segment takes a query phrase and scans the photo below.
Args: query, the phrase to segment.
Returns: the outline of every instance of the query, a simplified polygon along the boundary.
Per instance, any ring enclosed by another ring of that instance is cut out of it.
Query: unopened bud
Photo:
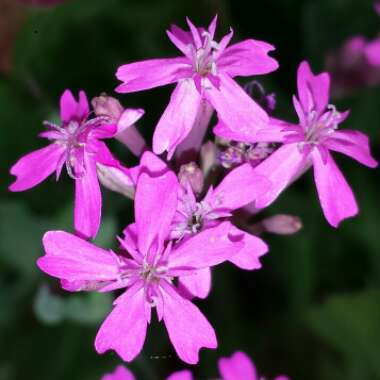
[[[207,176],[212,168],[216,165],[217,161],[217,150],[215,145],[212,141],[208,141],[208,142],[202,145],[200,154],[201,160],[201,166],[204,177],[208,177]]]
[[[193,191],[198,194],[202,192],[204,181],[204,177],[201,169],[193,162],[189,163],[181,166],[179,171],[178,178],[180,183],[184,186],[186,186],[186,183],[189,183]]]
[[[134,199],[135,187],[130,177],[122,170],[115,167],[107,166],[97,163],[97,171],[98,177],[103,186],[107,188],[112,191],[118,192],[131,199]]]
[[[115,123],[115,124],[119,121],[120,117],[124,110],[122,106],[119,101],[115,98],[111,97],[104,93],[99,96],[92,99],[91,103],[93,107],[94,111],[97,116],[106,116],[110,118],[110,123]]]
[[[289,235],[297,233],[302,227],[302,222],[300,218],[296,216],[281,214],[279,214],[274,216],[264,219],[261,223],[265,231],[276,234],[283,235]]]

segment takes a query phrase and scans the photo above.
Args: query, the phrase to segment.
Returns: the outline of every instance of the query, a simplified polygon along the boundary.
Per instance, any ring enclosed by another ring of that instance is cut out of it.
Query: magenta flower
[[[123,249],[120,254],[99,248],[83,239],[62,231],[47,232],[43,239],[46,255],[38,260],[38,266],[45,272],[62,280],[64,288],[71,291],[86,290],[110,291],[115,289],[128,288],[114,303],[115,307],[102,325],[97,335],[95,343],[96,350],[100,353],[113,349],[126,361],[131,361],[139,354],[144,343],[147,326],[150,322],[152,307],[156,308],[159,321],[163,320],[169,333],[169,337],[179,357],[184,361],[191,364],[198,363],[198,353],[201,347],[216,348],[217,344],[215,333],[211,325],[195,305],[180,295],[173,282],[176,278],[190,276],[195,272],[218,264],[227,260],[239,251],[244,243],[229,240],[230,226],[227,222],[206,230],[189,239],[179,246],[173,246],[172,242],[166,243],[173,217],[177,207],[178,182],[173,172],[169,172],[152,177],[143,171],[138,177],[135,201],[135,214],[136,222],[124,229],[124,238],[119,240]]]
[[[104,375],[101,380],[136,380],[135,376],[128,369],[121,365],[117,367],[113,373]],[[167,380],[193,380],[192,373],[188,370],[181,370],[183,371],[178,371],[174,373],[167,378]]]
[[[134,376],[130,370],[121,365],[119,365],[115,370],[113,373],[102,376],[101,380],[136,380],[135,376]]]
[[[77,102],[70,91],[66,89],[60,100],[60,111],[61,125],[48,122],[44,123],[48,130],[39,135],[52,142],[48,146],[30,153],[20,159],[11,169],[10,173],[17,177],[16,181],[9,187],[10,191],[17,192],[27,190],[39,184],[55,171],[58,181],[63,167],[65,166],[68,174],[75,182],[75,213],[74,222],[77,233],[89,238],[96,236],[100,224],[101,214],[101,194],[97,174],[97,167],[111,167],[125,172],[118,161],[114,158],[102,139],[112,137],[119,132],[117,126],[108,122],[108,118],[103,116],[88,119],[90,113],[86,94],[81,90],[79,94],[79,101]],[[132,125],[142,114],[136,113],[136,118],[130,121]]]
[[[275,133],[262,132],[262,137],[266,142],[268,137],[285,143],[254,169],[257,174],[266,175],[272,183],[272,188],[256,199],[256,209],[264,208],[273,202],[285,188],[307,170],[312,165],[314,169],[314,176],[321,205],[325,216],[330,225],[337,227],[342,220],[357,214],[358,209],[353,192],[332,157],[330,151],[340,152],[371,168],[377,167],[377,163],[371,155],[367,136],[361,132],[352,130],[338,131],[338,125],[347,118],[349,112],[339,113],[334,106],[328,104],[330,77],[328,73],[313,75],[307,62],[301,62],[298,71],[298,99],[294,96],[294,105],[299,118],[299,126],[279,121],[273,119]],[[249,140],[249,136],[236,135],[221,123],[217,128],[221,134],[225,133],[231,138],[245,138]]]
[[[230,226],[228,237],[232,244],[238,244],[234,255],[226,259],[242,269],[251,270],[262,268],[259,258],[269,250],[267,244],[259,238],[239,229],[228,221],[233,211],[246,205],[270,189],[271,183],[262,175],[257,175],[249,164],[244,164],[230,172],[214,190],[211,186],[203,200],[198,201],[194,193],[190,182],[181,183],[177,181],[176,186],[178,190],[178,200],[176,210],[171,223],[168,239],[176,241],[174,247],[179,247],[192,237],[210,228],[214,228],[222,224]],[[179,276],[180,289],[186,297],[206,298],[211,288],[211,269],[207,267],[193,272],[191,275]],[[140,172],[147,171],[153,175],[171,172],[165,162],[147,150],[141,158],[140,167],[131,169],[131,177],[137,179]],[[181,179],[186,181],[186,177]]]
[[[370,64],[374,66],[379,67],[380,65],[380,38],[375,38],[374,40],[370,41],[367,45],[365,49],[365,54]]]
[[[179,199],[177,209],[172,223],[171,238],[180,241],[222,223],[230,224],[230,238],[232,242],[236,241],[244,243],[244,247],[235,255],[228,260],[242,269],[249,270],[262,268],[259,258],[268,251],[268,247],[263,240],[244,231],[225,221],[231,217],[233,211],[242,207],[253,201],[260,195],[264,194],[270,187],[270,182],[263,176],[255,174],[249,164],[244,164],[230,172],[214,190],[211,186],[203,200],[198,201],[189,183],[179,188]],[[179,281],[180,285],[193,296],[201,298],[207,297],[211,287],[211,272],[208,267],[190,276],[181,277]]]
[[[222,380],[264,380],[264,378],[258,375],[255,367],[253,363],[249,357],[243,352],[237,351],[229,358],[221,358],[218,363],[219,371],[222,377]],[[278,376],[273,380],[289,380],[289,378],[285,376]]]
[[[243,352],[237,351],[231,357],[227,358],[221,358],[218,362],[219,372],[222,380],[265,380],[265,377],[259,376],[252,360]],[[170,376],[167,380],[195,380],[191,372],[187,370],[183,370],[175,373]],[[282,375],[274,377],[274,380],[290,380],[287,376]]]
[[[269,73],[277,69],[278,65],[277,61],[267,55],[275,48],[267,43],[250,39],[227,47],[233,35],[232,31],[218,43],[214,39],[217,19],[215,16],[207,30],[195,27],[188,18],[189,33],[176,26],[172,26],[171,30],[167,32],[169,38],[176,47],[183,53],[183,57],[147,60],[124,65],[119,68],[115,76],[124,83],[117,87],[116,91],[123,93],[135,92],[173,83],[177,83],[168,105],[157,125],[153,138],[153,149],[156,154],[160,154],[166,151],[172,156],[176,148],[189,134],[195,124],[199,124],[196,119],[204,100],[208,101],[217,111],[219,116],[231,129],[236,130],[248,129],[251,134],[262,128],[266,127],[268,123],[268,117],[265,111],[256,104],[232,78],[236,76],[249,76]]]

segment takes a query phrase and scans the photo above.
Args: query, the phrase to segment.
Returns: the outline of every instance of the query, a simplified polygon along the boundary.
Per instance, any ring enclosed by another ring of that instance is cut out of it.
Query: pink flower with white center
[[[314,166],[314,176],[320,201],[324,214],[330,225],[337,227],[342,220],[357,214],[358,208],[352,191],[330,154],[330,150],[342,153],[371,168],[375,168],[377,164],[370,152],[368,137],[361,132],[351,130],[339,131],[337,126],[347,118],[349,112],[339,113],[334,106],[328,104],[330,84],[330,78],[329,73],[313,74],[307,62],[302,62],[299,67],[297,77],[298,95],[299,99],[293,98],[295,108],[299,118],[299,124],[296,125],[272,118],[270,128],[263,130],[252,136],[231,130],[223,122],[219,122],[213,131],[220,136],[234,141],[257,142],[258,139],[265,142],[283,142],[284,144],[254,169],[257,174],[266,175],[272,183],[272,188],[267,192],[256,199],[255,208],[260,209],[271,204],[281,193],[288,186],[307,170],[310,166]]]
[[[11,174],[17,177],[16,181],[10,185],[9,190],[15,192],[27,190],[36,186],[56,171],[56,179],[59,179],[63,166],[65,166],[68,174],[75,182],[75,213],[74,222],[77,233],[88,238],[95,237],[99,228],[101,216],[101,194],[97,174],[97,169],[100,165],[105,168],[110,167],[120,170],[126,178],[128,173],[112,155],[102,139],[112,137],[119,132],[117,126],[109,123],[109,118],[101,116],[88,120],[90,113],[86,94],[81,90],[79,94],[79,101],[77,102],[70,91],[66,89],[60,100],[60,115],[61,121],[60,125],[48,122],[43,123],[49,129],[39,135],[51,142],[48,146],[30,153],[20,159],[10,170]]]
[[[62,231],[54,231],[46,233],[43,240],[46,255],[38,260],[39,268],[50,275],[61,279],[64,288],[71,291],[86,290],[110,291],[116,289],[127,288],[126,292],[115,300],[113,309],[100,328],[95,341],[96,350],[100,353],[113,349],[126,361],[132,361],[143,348],[147,327],[150,322],[152,307],[157,310],[158,319],[164,321],[171,341],[179,357],[187,363],[194,364],[198,362],[198,352],[202,347],[217,348],[217,343],[215,333],[211,325],[195,305],[180,295],[174,283],[176,278],[190,276],[196,272],[224,262],[239,252],[243,245],[242,241],[232,241],[229,237],[231,227],[227,222],[206,230],[187,240],[179,246],[173,246],[171,242],[167,242],[172,220],[177,207],[178,181],[174,173],[168,172],[152,177],[146,172],[142,172],[138,177],[135,201],[135,214],[136,222],[125,229],[123,238],[119,240],[123,249],[120,254],[99,248],[83,239]]]
[[[184,57],[147,60],[124,65],[119,68],[115,76],[124,83],[117,87],[116,91],[122,93],[129,93],[153,88],[173,83],[177,83],[168,105],[157,125],[153,138],[153,149],[156,154],[160,154],[166,151],[172,156],[176,148],[190,133],[194,125],[203,125],[197,134],[205,134],[205,126],[197,121],[197,115],[205,100],[216,110],[220,118],[233,130],[245,130],[253,135],[258,130],[266,127],[268,123],[268,117],[265,111],[252,100],[232,78],[236,76],[249,76],[270,73],[278,68],[277,61],[268,56],[269,51],[275,50],[273,46],[265,42],[249,39],[227,47],[233,35],[232,31],[218,42],[214,40],[217,16],[212,21],[207,30],[195,27],[188,18],[189,33],[176,26],[172,26],[171,30],[167,32],[169,38],[176,47],[183,53]],[[192,132],[191,140],[199,141]]]
[[[332,157],[330,151],[340,152],[371,168],[375,168],[377,164],[370,152],[368,137],[359,131],[349,130],[342,131],[338,130],[338,125],[346,119],[348,112],[340,113],[332,105],[328,105],[330,77],[328,73],[313,75],[307,62],[302,62],[298,70],[298,99],[294,96],[294,105],[299,118],[299,125],[283,124],[284,144],[270,156],[254,169],[256,173],[268,175],[272,183],[272,189],[256,199],[256,208],[263,208],[272,203],[287,186],[312,165],[314,169],[314,177],[321,205],[326,219],[333,227],[337,227],[342,220],[357,214],[358,208],[353,192]]]
[[[267,245],[259,238],[239,229],[230,223],[228,219],[233,211],[253,201],[270,188],[270,183],[264,176],[255,174],[252,167],[248,164],[244,164],[230,172],[215,189],[210,188],[203,200],[198,201],[193,191],[190,183],[183,185],[177,180],[175,186],[178,192],[178,200],[173,218],[171,222],[167,238],[169,240],[175,240],[175,249],[187,244],[188,239],[192,239],[221,225],[229,226],[228,238],[232,244],[237,243],[239,249],[232,255],[226,259],[242,269],[250,270],[262,268],[259,258],[268,251]],[[186,296],[193,296],[206,299],[211,287],[211,272],[209,266],[192,272],[192,275],[179,276],[179,283],[181,291],[185,291]],[[139,173],[149,172],[153,176],[165,173],[174,173],[170,171],[165,162],[150,152],[145,152],[141,158],[140,165],[136,173],[133,168],[133,177],[137,178]],[[124,230],[125,236],[129,235],[128,231]]]

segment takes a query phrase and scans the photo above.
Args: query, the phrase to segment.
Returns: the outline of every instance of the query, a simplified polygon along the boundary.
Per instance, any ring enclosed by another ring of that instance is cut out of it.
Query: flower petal
[[[213,198],[217,203],[217,207],[233,210],[240,208],[255,200],[259,196],[264,194],[270,189],[271,185],[270,181],[265,176],[256,173],[250,164],[243,164],[229,172],[222,181],[215,189],[213,193]]]
[[[144,172],[139,176],[137,186],[135,200],[135,214],[138,237],[138,245],[140,253],[143,255],[147,254],[149,249],[156,239],[158,246],[162,246],[164,239],[168,236],[170,226],[177,207],[178,187],[178,180],[173,172],[169,171],[159,176],[153,177]]]
[[[121,133],[122,132],[126,129],[133,125],[135,123],[143,116],[145,112],[143,109],[138,109],[128,108],[124,110],[119,119],[117,127],[117,134]]]
[[[142,288],[136,291],[136,286],[132,286],[126,293],[119,297],[116,305],[101,326],[97,334],[95,341],[95,348],[98,353],[103,353],[108,350],[114,350],[125,361],[130,362],[139,354],[143,346],[146,337],[147,323],[144,290],[141,284],[137,284]]]
[[[75,114],[77,109],[77,105],[78,105],[72,93],[69,89],[66,89],[62,95],[60,99],[60,117],[63,122],[68,122],[72,119]]]
[[[191,371],[187,370],[181,370],[183,371],[178,371],[170,375],[166,380],[194,380]]]
[[[307,167],[307,157],[299,151],[297,142],[292,144],[285,144],[278,149],[254,169],[256,173],[266,176],[272,185],[270,189],[264,195],[260,196],[256,199],[256,208],[260,209],[266,207],[274,201],[281,193],[294,179],[301,171]]]
[[[305,112],[309,112],[314,108],[319,114],[326,108],[329,99],[330,83],[330,77],[328,73],[322,73],[314,76],[307,61],[302,61],[298,69],[297,76],[297,83],[299,99],[303,109]]]
[[[58,164],[63,154],[65,154],[65,149],[62,145],[54,144],[50,144],[50,145],[30,153],[24,156],[13,165],[10,171],[11,174],[17,177],[16,181],[9,186],[9,190],[15,192],[23,191],[32,188],[40,183],[56,170],[57,170]]]
[[[202,99],[192,128],[190,132],[187,136],[177,147],[176,152],[176,156],[180,162],[188,162],[193,159],[196,160],[198,154],[203,140],[208,128],[210,121],[214,111],[213,107],[204,99]]]
[[[136,380],[135,376],[134,376],[130,370],[121,365],[119,365],[112,374],[106,374],[100,379],[103,380]]]
[[[119,271],[118,259],[113,252],[104,250],[72,234],[62,231],[48,231],[43,238],[43,244],[46,255],[37,260],[37,264],[40,269],[51,276],[70,281],[104,281],[113,280],[118,277]]]
[[[364,51],[367,58],[370,64],[376,66],[380,66],[380,38],[377,38],[367,44]]]
[[[89,106],[87,97],[84,91],[79,91],[79,101],[78,103],[69,89],[65,90],[60,99],[60,116],[62,121],[68,123],[71,119],[81,120],[87,117],[89,113]]]
[[[170,269],[170,273],[183,273],[188,274],[188,269],[198,269],[210,267],[221,263],[228,260],[238,252],[243,246],[241,242],[232,242],[229,238],[229,234],[231,226],[229,222],[221,222],[218,226],[204,230],[188,239],[180,245],[174,248],[169,257],[169,261],[168,265]]]
[[[94,238],[97,234],[101,220],[101,210],[102,204],[101,193],[97,173],[96,161],[85,152],[85,167],[86,169],[83,177],[75,180],[75,195],[74,224],[77,233],[86,238]]]
[[[375,168],[378,164],[376,160],[372,156],[370,150],[368,137],[364,134],[358,131],[352,130],[346,130],[342,131],[336,131],[330,136],[332,137],[328,139],[323,143],[327,148],[344,154],[371,168]]]
[[[223,71],[232,77],[237,76],[249,76],[266,74],[276,70],[279,66],[278,62],[267,54],[274,50],[274,46],[262,41],[252,40],[254,39],[248,39],[232,45],[224,50],[217,62],[218,69]]]
[[[238,251],[239,252],[228,260],[237,266],[242,269],[249,270],[260,269],[262,265],[261,264],[259,258],[268,252],[268,246],[263,240],[258,237],[245,232],[231,225],[231,229],[229,237],[231,240],[236,242],[239,241],[244,244],[243,248]]]
[[[224,380],[238,380],[242,379],[247,380],[258,380],[256,369],[253,363],[249,357],[245,353],[238,351],[233,354],[230,358],[223,358],[219,359],[218,364],[219,371]]]
[[[161,289],[164,305],[164,313],[163,317],[165,325],[168,331],[169,337],[179,357],[188,364],[196,364],[199,359],[199,350],[203,347],[213,349],[217,348],[217,342],[214,330],[210,324],[198,308],[189,301],[181,297],[173,287],[168,282],[162,282]]]
[[[156,59],[141,61],[120,66],[117,71],[116,76],[120,81],[125,82],[117,87],[116,91],[120,93],[127,93],[145,90],[157,87],[176,82],[181,79],[189,76],[191,65],[190,61],[185,57],[177,57],[179,58]]]
[[[232,130],[248,135],[254,136],[258,130],[267,127],[269,120],[268,116],[264,110],[252,100],[244,90],[232,79],[226,74],[220,73],[218,76],[220,80],[219,90],[213,86],[209,88],[205,89],[204,93],[206,97],[216,110],[220,119]]]
[[[342,220],[354,216],[358,213],[358,207],[353,193],[350,187],[328,151],[326,150],[323,158],[319,150],[314,150],[312,153],[312,157],[314,169],[314,177],[317,188],[319,199],[325,216],[330,225],[337,227]]]
[[[194,271],[193,271],[186,276],[179,277],[179,283],[180,289],[186,293],[190,293],[191,296],[203,299],[207,297],[211,289],[211,272],[210,268],[206,268]]]
[[[171,96],[170,102],[161,117],[156,127],[153,137],[153,150],[156,154],[160,154],[165,151],[169,151],[169,158],[172,156],[177,146],[187,137],[194,125],[201,103],[201,97],[196,88],[193,80],[184,80],[177,84],[177,85]]]

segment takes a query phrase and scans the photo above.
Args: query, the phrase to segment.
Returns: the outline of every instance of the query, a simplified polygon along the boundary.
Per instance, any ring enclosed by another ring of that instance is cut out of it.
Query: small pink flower
[[[10,170],[11,174],[17,177],[16,181],[9,186],[10,191],[17,192],[27,190],[39,184],[55,171],[58,180],[62,170],[65,165],[68,174],[75,182],[75,216],[74,221],[76,232],[85,237],[92,238],[96,236],[100,224],[101,214],[101,194],[97,174],[97,165],[114,168],[122,173],[129,181],[126,169],[114,158],[102,139],[113,137],[118,131],[118,127],[114,124],[110,124],[108,117],[100,116],[89,119],[90,112],[86,94],[81,90],[79,94],[79,101],[77,102],[70,91],[66,89],[60,100],[60,115],[61,121],[60,125],[48,122],[44,123],[48,130],[39,135],[52,142],[46,147],[30,153],[20,159]]]
[[[243,352],[237,351],[230,357],[220,358],[218,362],[219,371],[220,375],[220,380],[263,380],[267,379],[258,374],[255,366],[251,359]],[[185,370],[174,373],[166,380],[194,380],[191,371]],[[287,376],[279,375],[272,380],[290,380]]]
[[[156,308],[159,321],[163,320],[168,331],[169,337],[179,357],[187,363],[194,364],[198,362],[198,352],[202,347],[216,348],[217,344],[215,333],[211,325],[195,305],[180,295],[173,281],[179,277],[191,276],[196,272],[224,262],[239,252],[244,244],[240,242],[234,242],[229,239],[230,224],[225,222],[204,231],[188,239],[181,245],[173,246],[172,242],[167,242],[172,220],[177,207],[178,181],[173,172],[168,171],[160,175],[151,176],[144,170],[138,177],[135,200],[135,223],[124,229],[124,237],[119,239],[122,249],[120,254],[99,248],[83,239],[62,231],[52,231],[45,234],[43,241],[46,255],[38,260],[39,268],[50,275],[61,279],[64,288],[71,291],[88,290],[108,291],[117,289],[128,288],[125,292],[114,301],[114,308],[102,325],[97,335],[95,343],[96,350],[100,353],[113,349],[126,361],[131,361],[138,355],[144,344],[147,326],[150,322],[152,308]]]
[[[253,363],[249,357],[243,352],[237,351],[229,358],[221,358],[218,363],[219,371],[222,377],[222,380],[266,380],[257,374],[257,371]],[[273,380],[289,380],[289,378],[285,376],[278,376]]]
[[[267,130],[260,131],[257,135],[251,136],[253,141],[260,137],[265,141],[271,140],[285,143],[254,169],[257,174],[265,175],[272,183],[271,189],[261,196],[257,197],[255,206],[259,209],[270,205],[281,193],[286,187],[306,171],[309,167],[314,166],[314,177],[321,205],[326,219],[333,227],[337,227],[342,220],[357,214],[358,209],[353,192],[332,157],[330,151],[340,152],[371,168],[375,168],[377,164],[376,160],[371,156],[368,138],[365,134],[353,130],[339,131],[338,127],[347,117],[349,112],[339,113],[333,105],[328,104],[330,84],[330,78],[329,73],[313,74],[307,62],[302,62],[299,67],[297,77],[298,97],[293,97],[294,105],[300,123],[296,125],[272,119],[272,127]],[[251,138],[247,135],[237,135],[221,122],[217,127],[219,133],[227,138],[237,139],[242,138],[246,141]]]
[[[119,365],[115,370],[114,372],[109,374],[104,374],[106,375],[102,376],[101,380],[136,380],[135,376],[134,376],[130,370],[121,365]]]
[[[264,42],[251,39],[227,47],[233,35],[232,31],[218,42],[214,40],[217,19],[215,16],[207,30],[194,26],[188,18],[189,33],[176,26],[172,26],[171,30],[167,32],[169,38],[176,47],[183,53],[184,57],[148,60],[124,65],[119,68],[116,75],[123,83],[115,90],[122,93],[135,92],[173,83],[177,83],[167,107],[157,125],[153,138],[153,149],[156,154],[160,154],[166,151],[172,156],[176,148],[190,133],[195,124],[203,130],[195,134],[196,138],[204,133],[204,123],[198,124],[199,111],[205,99],[217,111],[220,118],[234,130],[248,129],[251,134],[268,125],[268,117],[265,111],[254,102],[232,78],[236,76],[249,76],[269,73],[277,69],[278,63],[267,54],[275,48]]]

